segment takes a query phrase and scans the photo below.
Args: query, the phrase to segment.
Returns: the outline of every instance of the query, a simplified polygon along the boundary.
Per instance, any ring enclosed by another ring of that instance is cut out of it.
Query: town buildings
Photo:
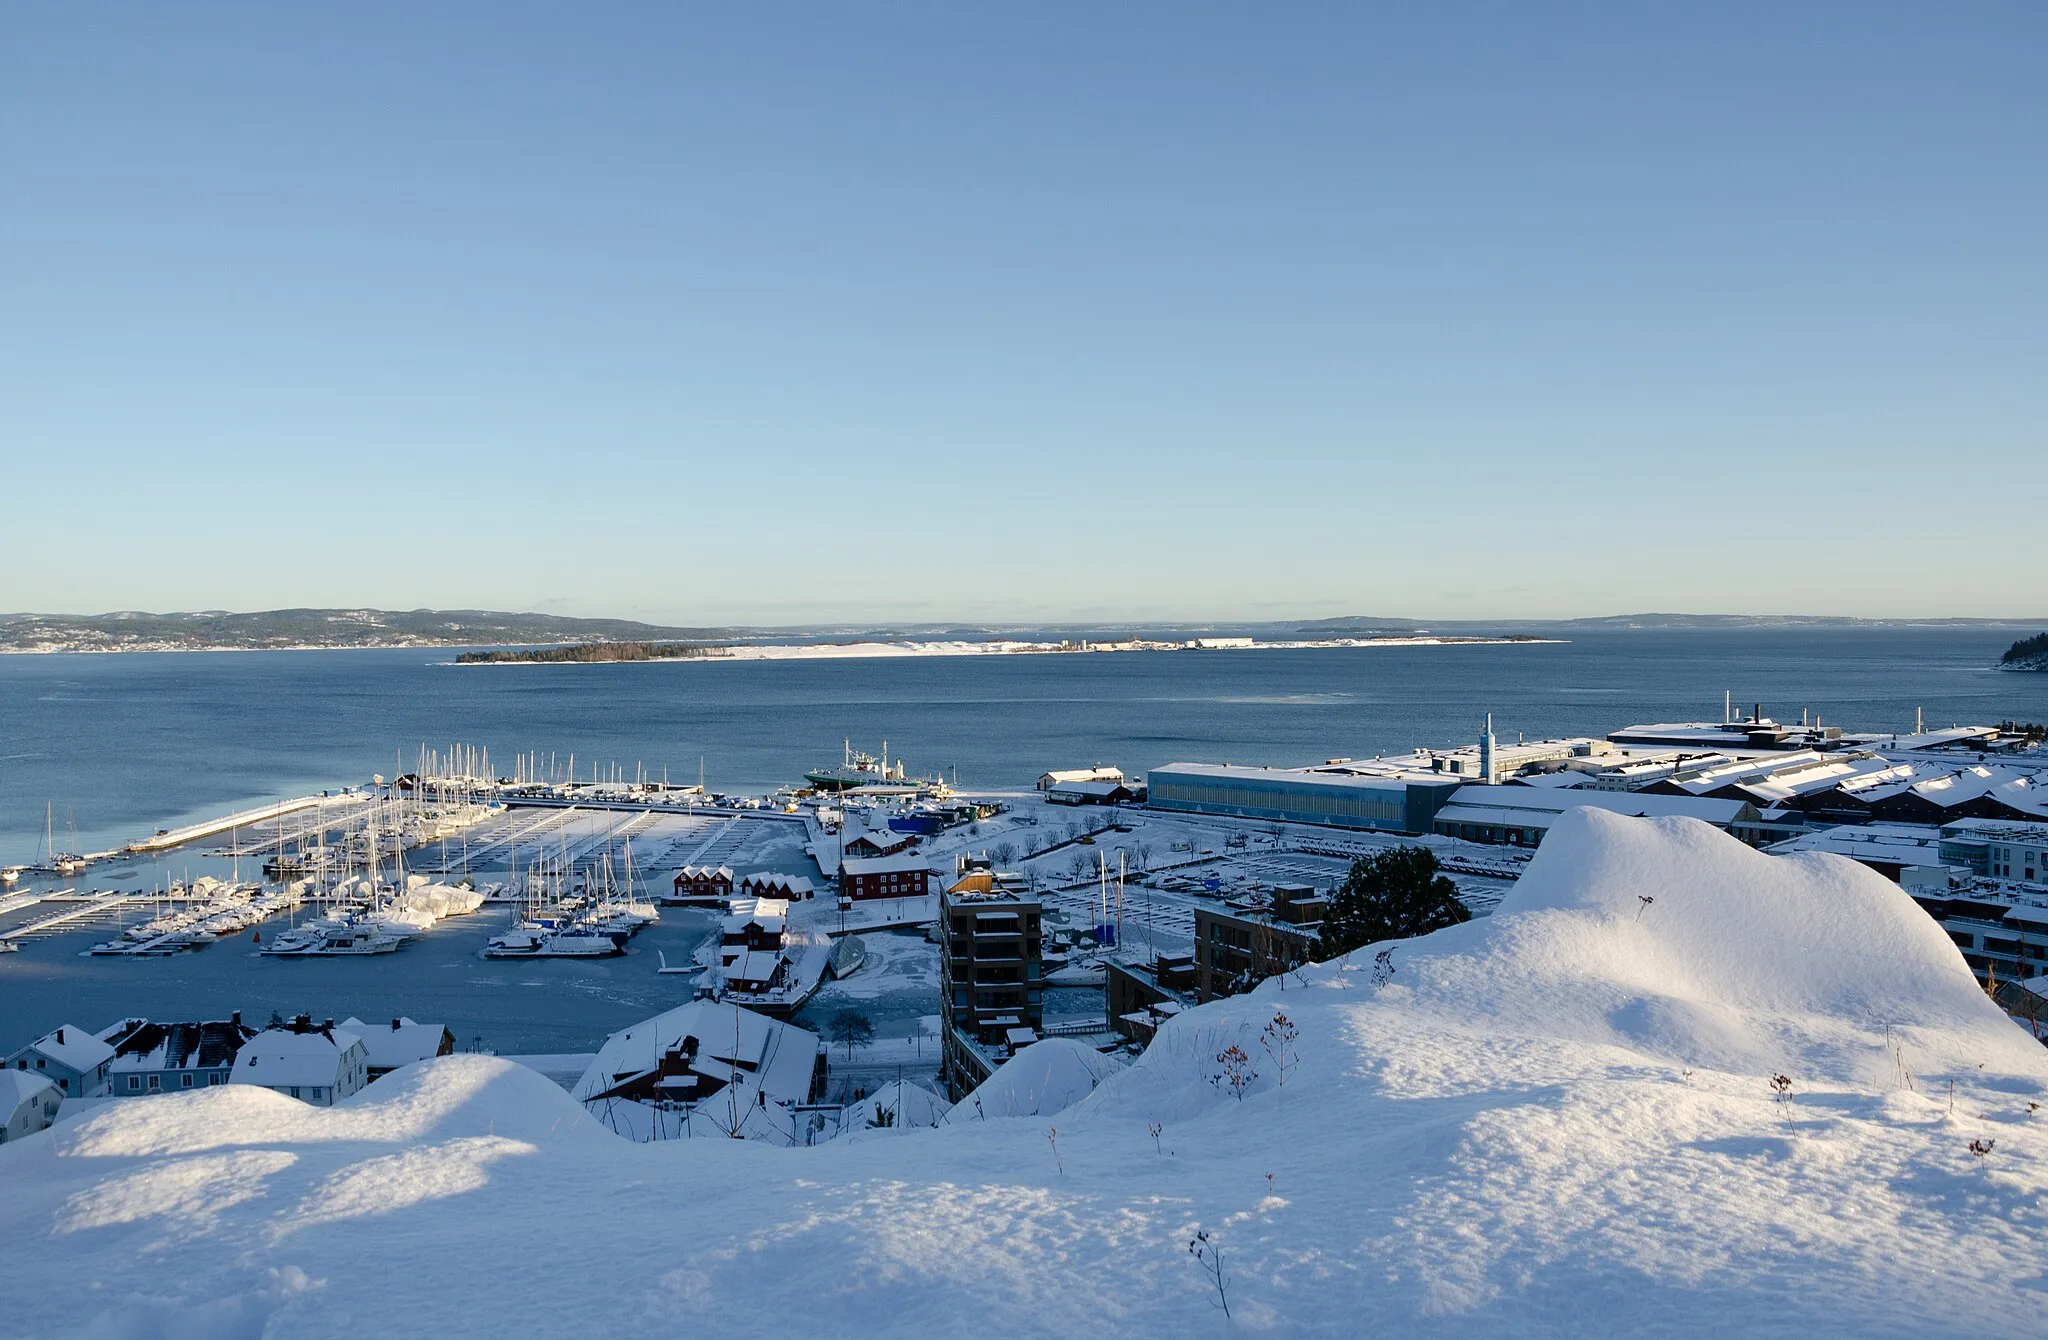
[[[237,1054],[229,1082],[256,1085],[317,1106],[328,1106],[355,1093],[370,1081],[367,1049],[357,1035],[328,1020],[317,1026],[303,1013],[288,1024],[269,1028],[251,1038]]]
[[[455,1049],[455,1039],[451,1029],[442,1024],[423,1024],[402,1016],[390,1020],[388,1024],[367,1024],[355,1016],[343,1021],[341,1028],[355,1034],[365,1047],[368,1080],[373,1081],[407,1065],[439,1056],[452,1055]]]
[[[239,1011],[224,1021],[161,1023],[138,1019],[125,1021],[104,1035],[115,1051],[109,1070],[109,1093],[115,1097],[133,1097],[224,1085],[230,1081],[237,1054],[258,1031],[244,1024]]]
[[[571,1092],[586,1105],[610,1100],[686,1104],[727,1097],[740,1107],[776,1104],[788,1108],[818,1100],[825,1093],[827,1066],[824,1044],[816,1034],[730,1003],[698,999],[609,1035]]]
[[[1113,958],[1105,961],[1105,1007],[1111,1030],[1139,1045],[1148,1045],[1162,1023],[1196,1003],[1197,971],[1194,951],[1179,953],[1159,953],[1149,960],[1131,961]]]
[[[705,867],[684,866],[676,872],[672,884],[672,891],[663,901],[678,905],[722,906],[734,892],[734,872],[729,866]]]
[[[940,987],[943,1035],[942,1080],[956,1101],[984,1080],[1017,1048],[1035,1042],[1043,1025],[1043,995],[1041,906],[1037,896],[1006,886],[984,864],[940,896]]]
[[[932,890],[933,873],[927,859],[912,850],[895,855],[874,857],[849,857],[840,863],[839,878],[841,896],[858,902],[876,899],[922,897],[928,896]]]
[[[55,1082],[35,1071],[9,1068],[0,1071],[0,1144],[19,1139],[48,1127],[54,1121],[64,1096]]]
[[[90,1031],[66,1024],[53,1030],[7,1057],[6,1068],[39,1074],[56,1084],[62,1096],[68,1098],[101,1096],[106,1093],[110,1066],[115,1054],[113,1047]]]
[[[1246,991],[1261,981],[1310,962],[1319,943],[1318,929],[1328,910],[1327,898],[1305,885],[1282,885],[1275,888],[1264,906],[1248,904],[1221,908],[1199,905],[1195,908],[1194,989],[1198,1003]]]

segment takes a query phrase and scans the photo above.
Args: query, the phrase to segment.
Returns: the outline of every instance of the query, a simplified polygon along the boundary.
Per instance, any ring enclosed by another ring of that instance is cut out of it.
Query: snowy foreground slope
[[[724,1336],[1178,1333],[1564,1335],[1596,1333],[2037,1334],[2048,1303],[2048,1111],[2048,1055],[1986,1001],[1945,936],[1891,884],[1837,857],[1765,858],[1692,821],[1639,821],[1586,810],[1563,822],[1495,917],[1343,961],[1179,1017],[1139,1062],[1066,1111],[789,1150],[719,1140],[640,1146],[617,1140],[537,1074],[487,1058],[450,1057],[392,1076],[331,1112],[242,1087],[121,1103],[0,1150],[0,1265],[11,1284],[1,1330],[33,1335],[713,1334]],[[1233,1318],[1226,1321],[1185,1245],[1198,1225],[1223,1244]],[[1259,1072],[1240,1100],[1216,1081],[1218,1053],[1236,1042]],[[1277,1009],[1299,1030],[1285,1072],[1260,1039]]]

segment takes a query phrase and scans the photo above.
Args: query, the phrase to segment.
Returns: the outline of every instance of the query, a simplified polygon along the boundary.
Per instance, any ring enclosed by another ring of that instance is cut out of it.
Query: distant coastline
[[[656,659],[763,659],[828,656],[1184,648],[1251,639],[1260,647],[1308,647],[1566,640],[1585,634],[1609,632],[1915,628],[2038,630],[2048,619],[1872,619],[1845,617],[1646,614],[1568,619],[1432,620],[1360,615],[1326,619],[1209,621],[1143,620],[978,624],[932,622],[680,627],[634,621],[476,610],[303,609],[246,612],[214,611],[159,613],[125,611],[91,615],[0,613],[0,654],[153,652],[571,648],[588,645],[648,644],[724,649],[726,655],[684,654]]]
[[[641,664],[662,661],[741,661],[871,659],[1007,655],[1088,654],[1123,652],[1210,652],[1472,645],[1563,644],[1569,639],[1517,635],[1500,637],[1430,636],[1263,641],[1246,638],[1194,639],[1180,642],[1152,640],[1039,642],[1013,641],[862,641],[712,646],[688,645],[665,655],[655,648],[621,649],[609,644],[464,653],[452,665]]]

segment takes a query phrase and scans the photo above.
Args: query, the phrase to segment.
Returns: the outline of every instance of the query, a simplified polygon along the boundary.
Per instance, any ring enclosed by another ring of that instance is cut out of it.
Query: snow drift
[[[952,1108],[943,1119],[945,1124],[1056,1114],[1075,1104],[1123,1067],[1119,1061],[1073,1039],[1055,1037],[1040,1040],[1023,1048]]]
[[[1503,1334],[1688,1333],[1909,1335],[2030,1332],[2048,1296],[2038,1245],[2048,1216],[2043,1051],[1985,1000],[1942,932],[1882,878],[1834,857],[1767,858],[1691,821],[1644,821],[1585,811],[1561,822],[1496,916],[1310,969],[1169,1021],[1145,1056],[1058,1114],[1056,1150],[1044,1119],[975,1121],[790,1151],[725,1139],[637,1145],[613,1137],[539,1076],[488,1058],[448,1057],[387,1078],[330,1112],[236,1088],[121,1103],[0,1150],[0,1229],[16,1277],[66,1285],[15,1291],[8,1324],[31,1335],[357,1335],[383,1332],[671,1334],[715,1316],[721,1334],[955,1334],[986,1329],[993,1317],[1046,1333]],[[1197,1227],[1223,1246],[1229,1319],[1185,1248]],[[1242,1052],[1235,1087],[1217,1057]]]

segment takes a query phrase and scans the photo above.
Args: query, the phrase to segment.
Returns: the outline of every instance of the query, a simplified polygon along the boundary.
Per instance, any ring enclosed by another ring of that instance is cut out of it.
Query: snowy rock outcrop
[[[1691,821],[1640,821],[1586,810],[1561,822],[1497,915],[1416,940],[1375,947],[1174,1018],[1139,1062],[1078,1094],[1049,1042],[1037,1081],[1023,1068],[1010,1081],[1036,1119],[970,1121],[790,1150],[725,1139],[637,1145],[611,1135],[542,1078],[490,1058],[448,1057],[391,1076],[331,1111],[236,1089],[120,1102],[0,1149],[0,1230],[15,1277],[76,1286],[16,1292],[9,1326],[33,1335],[671,1334],[713,1316],[722,1335],[974,1333],[998,1324],[1056,1334],[1531,1335],[1642,1334],[2034,1334],[2048,1294],[2041,1249],[2048,1209],[2048,1054],[1989,1003],[1944,935],[1892,884],[1837,857],[1768,858]],[[1197,1228],[1224,1248],[1231,1320],[1186,1249]],[[1049,1139],[1046,1103],[1073,1098]]]

